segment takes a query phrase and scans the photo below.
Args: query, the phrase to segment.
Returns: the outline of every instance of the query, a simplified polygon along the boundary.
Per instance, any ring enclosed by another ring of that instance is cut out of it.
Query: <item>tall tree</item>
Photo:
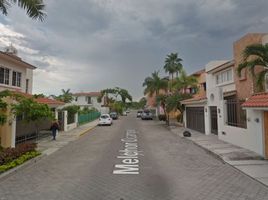
[[[132,97],[126,89],[121,89],[123,88],[116,87],[115,90],[116,90],[115,93],[116,93],[120,96],[123,103],[125,104],[126,102],[126,100],[132,101]]]
[[[197,89],[197,84],[198,82],[196,78],[197,77],[191,76],[187,76],[187,75],[184,69],[182,69],[180,74],[179,77],[177,77],[173,83],[172,88],[175,92],[180,92],[185,93],[186,89],[190,86],[191,87],[196,87]]]
[[[159,91],[162,89],[166,90],[168,86],[168,81],[166,79],[162,78],[159,77],[159,71],[156,71],[152,73],[151,77],[149,77],[145,78],[143,85],[143,87],[147,87],[144,90],[144,94],[149,94],[149,96],[153,96],[151,95],[156,94],[157,97],[159,95]]]
[[[243,52],[243,61],[239,66],[237,69],[238,74],[240,77],[243,69],[248,69],[251,73],[252,74],[254,79],[256,79],[256,83],[260,90],[262,90],[264,85],[265,75],[267,74],[268,70],[268,44],[263,45],[261,44],[254,44],[246,47]],[[259,66],[264,67],[262,68],[265,69],[258,73],[255,72],[255,70],[257,66]]]
[[[178,57],[178,53],[171,53],[169,54],[168,54],[165,60],[165,62],[164,69],[167,74],[168,72],[170,76],[171,74],[171,85],[172,85],[174,77],[174,73],[176,73],[178,77],[178,72],[180,72],[182,70],[183,66],[181,63],[182,61],[182,59]]]
[[[37,19],[38,20],[43,21],[46,15],[44,11],[45,7],[45,5],[43,2],[43,0],[0,0],[0,10],[2,13],[2,14],[6,15],[8,14],[8,10],[12,5],[16,4],[23,9],[26,10],[27,15],[31,18],[33,19]]]
[[[68,103],[72,102],[73,98],[72,93],[71,94],[70,89],[64,90],[65,89],[60,90],[62,91],[62,94],[55,98],[58,100],[62,101],[66,103]]]

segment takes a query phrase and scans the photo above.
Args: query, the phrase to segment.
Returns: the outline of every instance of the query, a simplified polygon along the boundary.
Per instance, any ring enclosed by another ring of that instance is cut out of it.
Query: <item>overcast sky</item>
[[[72,92],[89,91],[98,91],[104,88],[109,88],[117,86],[128,89],[135,99],[142,97],[143,93],[142,83],[145,77],[149,76],[153,71],[162,68],[166,55],[176,51],[183,60],[183,64],[188,74],[203,68],[210,60],[221,59],[232,59],[232,43],[248,32],[268,32],[268,0],[158,0],[45,0],[47,17],[43,23],[34,21],[27,17],[24,11],[14,6],[7,17],[0,15],[0,49],[11,43],[19,50],[19,56],[38,67],[34,73],[34,93],[59,94],[61,89],[66,89],[70,88]]]

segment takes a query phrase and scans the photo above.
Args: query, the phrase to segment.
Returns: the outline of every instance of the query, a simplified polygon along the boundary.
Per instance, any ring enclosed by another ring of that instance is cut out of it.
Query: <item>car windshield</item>
[[[103,115],[99,118],[106,119],[110,117],[107,115]]]

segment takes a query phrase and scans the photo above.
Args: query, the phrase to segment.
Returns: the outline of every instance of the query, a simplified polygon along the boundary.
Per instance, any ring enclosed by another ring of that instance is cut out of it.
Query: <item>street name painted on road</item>
[[[127,174],[135,175],[139,174],[139,156],[142,151],[139,151],[138,148],[138,144],[137,131],[135,130],[128,130],[127,129],[125,138],[121,139],[121,140],[124,144],[124,148],[123,150],[119,150],[119,156],[116,157],[119,159],[121,159],[121,163],[114,166],[113,174],[122,174],[129,175]]]

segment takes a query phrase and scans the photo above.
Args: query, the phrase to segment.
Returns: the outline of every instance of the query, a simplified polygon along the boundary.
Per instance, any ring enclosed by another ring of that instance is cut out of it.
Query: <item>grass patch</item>
[[[10,169],[20,165],[27,161],[28,160],[29,160],[41,154],[40,152],[36,151],[32,151],[28,152],[15,159],[14,160],[2,165],[0,165],[0,173],[2,173]]]

